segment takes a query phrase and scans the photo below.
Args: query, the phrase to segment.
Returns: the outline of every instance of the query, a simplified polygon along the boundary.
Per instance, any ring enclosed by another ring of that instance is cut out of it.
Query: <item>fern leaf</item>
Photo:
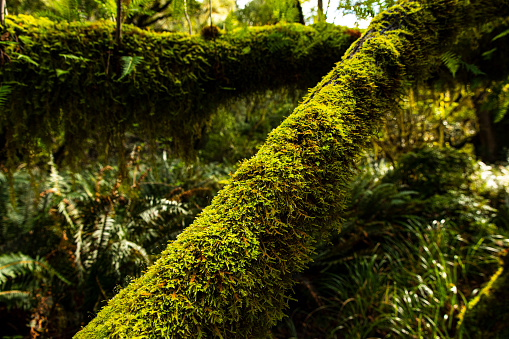
[[[454,77],[461,64],[461,61],[459,57],[454,53],[450,51],[448,51],[441,55],[442,62],[444,63],[444,64],[449,70],[453,76]]]
[[[69,70],[56,69],[56,73],[57,77],[59,77],[63,75],[67,74],[71,71]]]
[[[509,34],[509,29],[506,30],[496,36],[492,39],[492,42]]]
[[[36,66],[37,67],[39,67],[39,63],[38,63],[31,58],[29,56],[17,53],[13,53],[18,55],[18,59],[20,59],[28,62]]]
[[[77,56],[72,54],[58,54],[63,57],[64,57],[65,60],[70,59],[80,61],[86,62],[91,60],[86,58],[85,58],[81,56]]]
[[[461,60],[461,65],[463,65],[467,71],[468,71],[475,75],[485,75],[485,73],[480,70],[477,66],[473,64],[469,64],[462,61]]]
[[[0,256],[0,285],[5,283],[10,279],[14,279],[26,275],[31,275],[44,270],[52,275],[56,275],[61,280],[67,284],[71,284],[70,282],[57,272],[48,264],[44,260],[36,258],[35,259],[27,255],[20,253],[9,253]]]
[[[5,305],[6,305],[8,310],[12,307],[28,310],[30,307],[33,295],[29,291],[15,290],[8,290],[4,291],[0,291],[0,302]]]
[[[2,108],[3,107],[7,100],[7,98],[11,91],[12,90],[10,86],[6,85],[4,85],[0,87],[0,108]]]
[[[144,57],[132,56],[134,57],[128,56],[123,56],[121,57],[122,65],[122,73],[120,78],[118,79],[120,80],[135,70],[136,66],[142,62],[143,58]]]

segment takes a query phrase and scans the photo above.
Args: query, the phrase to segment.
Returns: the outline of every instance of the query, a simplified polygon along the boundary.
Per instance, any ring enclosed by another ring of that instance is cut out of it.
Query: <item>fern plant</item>
[[[134,71],[137,65],[141,63],[143,59],[143,57],[135,56],[122,56],[121,58],[122,68],[121,75],[119,79],[118,80],[122,79]]]
[[[3,301],[9,306],[25,307],[29,306],[35,290],[40,288],[43,284],[48,283],[53,276],[70,286],[71,282],[58,272],[42,258],[33,258],[27,255],[20,253],[7,253],[0,256],[0,302]]]
[[[11,91],[11,87],[8,85],[4,85],[0,86],[0,108],[2,108],[4,106]]]

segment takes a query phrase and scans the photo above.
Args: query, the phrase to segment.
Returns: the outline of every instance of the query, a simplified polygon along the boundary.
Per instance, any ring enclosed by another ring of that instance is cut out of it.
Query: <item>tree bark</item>
[[[212,19],[212,3],[211,1],[213,0],[209,0],[209,11],[210,25],[211,29],[213,24]]]
[[[0,24],[3,25],[5,24],[5,16],[6,0],[0,0]]]
[[[305,25],[305,21],[302,8],[300,1],[301,0],[295,0],[296,2],[296,7],[298,11],[298,22],[303,25]]]
[[[117,7],[116,26],[116,38],[117,48],[121,47],[120,46],[121,40],[121,31],[122,11],[122,0],[117,0]]]
[[[192,27],[190,19],[188,14],[187,7],[187,0],[184,0],[184,11],[187,22],[188,23],[189,35],[192,35]]]
[[[319,22],[324,21],[325,21],[325,17],[323,9],[323,0],[318,0],[317,9],[318,7],[317,12],[318,20]]]
[[[493,121],[493,116],[491,111],[485,104],[488,98],[488,94],[484,89],[473,101],[475,112],[479,126],[479,130],[477,138],[476,152],[482,161],[488,163],[492,163],[496,161],[498,157],[498,149],[495,134],[495,125]]]

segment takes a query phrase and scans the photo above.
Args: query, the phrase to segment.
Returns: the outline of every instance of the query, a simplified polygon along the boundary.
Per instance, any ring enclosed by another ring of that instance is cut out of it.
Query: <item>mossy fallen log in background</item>
[[[427,75],[460,28],[509,12],[506,1],[474,1],[440,0],[425,2],[404,2],[375,18],[367,32],[346,54],[342,60],[310,93],[292,115],[270,134],[265,144],[255,156],[243,163],[230,182],[194,222],[162,254],[161,258],[140,278],[123,289],[75,338],[194,338],[205,337],[238,338],[268,337],[270,327],[283,317],[293,283],[292,275],[306,266],[315,241],[337,230],[348,184],[357,158],[368,143],[387,110],[391,107],[405,84]]]
[[[500,267],[487,284],[476,297],[471,300],[463,309],[459,317],[461,332],[468,338],[501,339],[509,337],[509,252],[507,250],[500,255]]]
[[[0,67],[0,86],[10,85],[12,92],[1,113],[0,128],[0,146],[13,163],[27,160],[28,154],[45,149],[52,150],[57,140],[66,147],[68,159],[80,161],[84,158],[80,151],[87,140],[96,140],[98,153],[105,153],[108,146],[121,146],[126,131],[130,132],[152,141],[162,137],[172,140],[180,155],[188,155],[218,105],[226,103],[234,97],[283,86],[307,88],[317,83],[333,66],[360,35],[360,31],[324,24],[311,27],[294,24],[242,29],[211,39],[177,33],[156,33],[129,26],[123,27],[122,46],[115,46],[114,22],[77,23],[53,22],[47,19],[21,15],[8,17],[0,48],[4,49],[5,61]],[[135,64],[134,70],[122,77],[123,72],[132,69]]]

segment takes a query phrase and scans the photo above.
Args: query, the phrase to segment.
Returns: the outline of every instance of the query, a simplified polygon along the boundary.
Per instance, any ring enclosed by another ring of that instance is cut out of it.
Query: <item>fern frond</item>
[[[0,108],[4,106],[7,100],[8,95],[10,94],[12,89],[10,86],[6,85],[2,85],[0,88]]]
[[[80,8],[80,0],[46,0],[47,5],[51,8],[51,11],[47,11],[39,14],[41,16],[45,16],[51,19],[56,20],[62,20],[70,22],[75,21],[81,21],[82,18]]]
[[[463,62],[464,61],[461,61],[461,65],[468,71],[475,75],[485,75],[485,73],[480,70],[476,65]]]
[[[94,0],[96,4],[98,4],[100,8],[106,12],[108,17],[112,18],[113,17],[115,16],[116,10],[117,5],[115,0]]]
[[[134,56],[123,56],[121,57],[122,65],[122,73],[120,78],[118,79],[120,80],[122,79],[133,71],[135,70],[136,66],[142,62],[143,58],[144,57]]]
[[[71,284],[70,282],[55,270],[47,263],[43,259],[35,258],[35,259],[27,255],[20,253],[9,253],[0,256],[0,285],[4,284],[9,280],[18,278],[27,275],[34,275],[39,272],[44,271],[56,276],[66,284]]]
[[[38,63],[31,58],[29,56],[17,53],[13,53],[14,55],[18,55],[18,59],[20,59],[32,64],[36,66],[37,67],[39,67],[39,63]]]
[[[27,291],[17,290],[7,290],[5,291],[0,291],[0,302],[5,305],[6,305],[8,309],[12,307],[20,308],[25,309],[29,309],[33,298],[33,294]]]
[[[450,51],[444,52],[441,56],[442,61],[444,64],[449,70],[453,76],[454,77],[461,64],[461,60],[459,56],[454,53]]]
[[[151,207],[148,208],[140,213],[139,216],[145,223],[150,224],[155,224],[157,220],[163,218],[162,213],[165,213],[174,215],[183,214],[187,214],[188,212],[181,203],[173,200],[161,199],[147,198]]]
[[[85,58],[81,56],[77,56],[72,54],[58,54],[63,57],[64,57],[65,60],[70,59],[80,61],[86,62],[91,60],[86,58]]]
[[[509,35],[509,29],[506,30],[496,36],[492,39],[492,42],[507,35]]]

